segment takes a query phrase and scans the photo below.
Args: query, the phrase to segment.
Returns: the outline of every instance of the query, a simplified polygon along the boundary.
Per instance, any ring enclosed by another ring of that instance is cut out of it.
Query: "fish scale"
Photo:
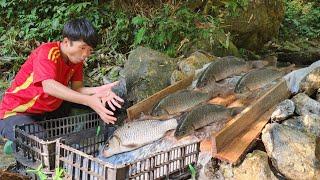
[[[262,68],[260,69],[254,70],[249,72],[242,76],[240,80],[237,82],[234,93],[235,92],[238,93],[244,93],[249,92],[256,89],[260,88],[276,79],[280,78],[284,73],[275,69]]]
[[[210,99],[210,95],[208,93],[204,93],[196,91],[188,90],[182,90],[175,93],[169,95],[161,100],[155,107],[152,112],[152,115],[157,116],[170,114],[174,114],[185,111],[186,110]]]
[[[190,134],[196,130],[213,123],[216,123],[217,126],[222,127],[226,122],[233,114],[233,110],[220,105],[206,104],[207,105],[202,105],[196,108],[191,111],[183,118],[176,131],[175,134],[176,137],[182,137]]]
[[[133,150],[155,141],[163,137],[167,131],[177,128],[177,120],[175,119],[164,120],[152,120],[136,121],[127,123],[117,129],[114,133],[113,137],[109,140],[109,144],[104,150],[104,155],[107,157],[120,153]]]
[[[243,72],[247,72],[250,68],[250,65],[244,61],[238,58],[234,57],[226,57],[223,59],[212,62],[200,76],[197,83],[196,87],[198,88],[202,88],[208,85],[216,82],[231,76],[239,74]]]

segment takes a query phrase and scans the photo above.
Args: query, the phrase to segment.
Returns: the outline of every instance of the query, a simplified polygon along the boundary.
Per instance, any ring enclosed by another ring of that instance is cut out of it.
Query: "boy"
[[[56,110],[61,104],[63,100],[88,106],[98,113],[101,118],[104,122],[113,124],[117,119],[113,116],[113,112],[105,108],[104,104],[107,103],[114,112],[115,106],[121,108],[120,104],[116,101],[124,102],[122,99],[113,93],[111,89],[116,83],[113,83],[97,87],[83,87],[83,63],[89,56],[98,43],[98,39],[97,34],[91,23],[85,19],[75,19],[66,23],[63,30],[63,40],[60,42],[52,42],[43,44],[34,50],[27,59],[17,74],[10,87],[6,91],[0,104],[0,136],[14,141],[14,134],[13,129],[15,125],[20,125],[30,123],[40,119],[45,112],[50,112]],[[69,82],[72,89],[68,88]]]

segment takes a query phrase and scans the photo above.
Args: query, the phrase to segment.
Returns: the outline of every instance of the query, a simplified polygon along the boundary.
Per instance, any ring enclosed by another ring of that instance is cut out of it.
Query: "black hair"
[[[99,42],[98,34],[97,33],[92,24],[87,19],[83,18],[79,19],[73,19],[66,23],[64,26],[62,35],[64,36],[62,37],[66,37],[72,41],[76,41],[81,40],[93,48],[95,48]]]

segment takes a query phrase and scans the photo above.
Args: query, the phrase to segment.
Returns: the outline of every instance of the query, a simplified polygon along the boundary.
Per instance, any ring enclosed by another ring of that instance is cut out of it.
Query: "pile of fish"
[[[212,171],[203,170],[206,176],[210,175],[208,179],[299,179],[319,179],[320,175],[320,101],[319,97],[320,87],[320,61],[318,61],[315,68],[311,69],[309,67],[300,69],[289,74],[292,77],[288,77],[291,81],[287,84],[293,96],[281,102],[277,105],[270,118],[271,122],[266,125],[262,132],[261,139],[263,144],[259,145],[253,152],[248,154],[242,163],[237,166],[229,167],[221,163],[216,163],[214,168],[211,168]],[[290,88],[291,86],[300,88]]]
[[[106,145],[102,148],[101,157],[108,158],[106,161],[110,161],[119,163],[128,162],[134,158],[137,158],[137,154],[145,154],[152,146],[152,153],[163,151],[169,147],[168,144],[172,147],[180,143],[172,143],[174,138],[174,142],[185,140],[185,137],[193,137],[197,135],[197,131],[205,130],[208,126],[210,133],[204,137],[197,136],[200,140],[209,136],[214,132],[221,130],[230,119],[242,110],[238,108],[229,108],[221,105],[208,103],[208,101],[215,97],[231,94],[241,94],[250,92],[254,92],[258,89],[275,80],[280,78],[283,74],[279,70],[272,68],[265,68],[265,67],[253,69],[253,63],[249,63],[239,58],[233,57],[226,57],[214,61],[204,67],[206,67],[195,81],[196,86],[193,88],[179,91],[169,95],[160,100],[154,107],[150,113],[151,117],[149,120],[135,121],[125,124],[117,129]],[[175,129],[174,133],[167,132]],[[174,118],[168,119],[170,117]]]

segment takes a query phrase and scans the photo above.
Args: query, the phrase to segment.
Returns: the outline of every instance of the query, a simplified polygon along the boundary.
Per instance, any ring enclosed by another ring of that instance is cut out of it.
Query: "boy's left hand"
[[[111,83],[97,87],[96,93],[93,95],[101,98],[103,104],[108,103],[109,107],[114,111],[117,109],[113,106],[115,106],[119,108],[121,108],[121,105],[117,102],[124,102],[124,100],[118,96],[113,92],[112,91],[112,87],[118,84],[119,82],[117,81],[112,83]]]

